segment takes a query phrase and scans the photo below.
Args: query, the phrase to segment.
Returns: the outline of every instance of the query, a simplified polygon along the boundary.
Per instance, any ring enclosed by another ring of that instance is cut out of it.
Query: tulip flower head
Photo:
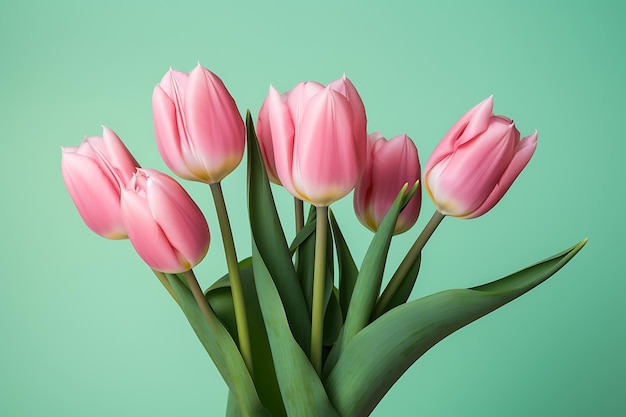
[[[420,166],[417,149],[411,139],[405,134],[386,140],[380,133],[376,132],[368,136],[369,150],[369,157],[364,173],[356,187],[353,200],[355,212],[360,222],[373,231],[377,230],[403,186],[408,183],[410,187],[420,180]],[[411,200],[399,215],[393,234],[399,234],[408,230],[416,223],[421,207],[421,184]]]
[[[173,172],[181,178],[208,183],[215,183],[220,181],[238,166],[243,156],[245,139],[245,127],[235,102],[219,77],[199,64],[188,74],[170,69],[154,90],[152,101],[155,133],[158,149],[164,161]]]
[[[493,99],[489,97],[467,112],[450,130],[436,147],[426,164],[424,182],[426,189],[441,214],[462,218],[475,218],[487,212],[500,200],[529,161],[535,151],[537,140],[537,132],[520,140],[520,133],[511,119],[493,114]]]
[[[122,215],[131,243],[142,259],[153,269],[167,273],[178,273],[186,271],[197,265],[207,253],[210,241],[210,235],[207,223],[200,209],[179,183],[167,175],[153,169],[138,169],[122,192],[121,199]]]
[[[325,86],[316,82],[303,82],[281,96],[272,86],[261,108],[257,125],[260,146],[270,180],[281,184],[294,196],[317,206],[326,206],[348,194],[355,186],[362,173],[366,157],[366,119],[364,106],[353,84],[345,76]]]
[[[110,239],[122,239],[128,237],[122,218],[120,210],[120,198],[121,190],[132,176],[139,165],[113,130],[103,127],[103,135],[99,137],[88,137],[77,147],[68,147],[62,148],[62,175],[66,186],[74,203],[87,226],[97,234]]]

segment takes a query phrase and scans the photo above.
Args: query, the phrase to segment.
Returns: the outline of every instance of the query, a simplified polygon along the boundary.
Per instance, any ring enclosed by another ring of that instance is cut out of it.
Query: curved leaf
[[[306,350],[310,345],[311,325],[304,295],[298,283],[296,273],[291,260],[291,254],[287,245],[283,229],[278,216],[259,147],[250,112],[248,111],[246,117],[248,161],[248,204],[252,238],[256,243],[281,298],[292,331],[299,344]]]
[[[387,256],[392,236],[399,213],[416,191],[417,185],[416,183],[409,194],[405,196],[407,185],[402,188],[374,236],[365,255],[363,263],[359,271],[347,312],[343,335],[342,346],[346,347],[357,333],[367,325],[373,308],[379,295]]]
[[[317,374],[306,355],[293,337],[280,297],[262,257],[253,240],[253,263],[255,282],[259,296],[259,300],[275,365],[276,373],[281,391],[287,415],[291,417],[339,417],[329,400],[324,388]]]
[[[188,287],[175,274],[165,274],[178,298],[181,307],[191,326],[212,359],[230,389],[236,396],[243,414],[258,417],[269,417],[270,413],[265,408],[258,397],[254,383],[239,351],[228,331],[212,312],[209,322],[206,320]]]
[[[371,317],[369,321],[373,321],[383,314],[397,306],[404,304],[408,300],[416,282],[419,273],[421,262],[421,253],[408,271],[406,275],[400,278],[401,285],[395,289],[391,288],[390,286],[386,287],[381,296],[378,300]]]
[[[543,282],[565,265],[586,243],[587,239],[559,254],[491,283],[468,289],[457,289],[440,292],[397,307],[385,314],[361,331],[345,349],[325,382],[329,397],[342,416],[365,416],[369,414],[399,377],[421,356],[435,344],[455,331],[520,296]]]
[[[358,270],[344,237],[335,218],[334,213],[329,208],[330,223],[336,247],[339,272],[339,298],[343,319],[345,320],[348,308],[358,273]]]
[[[254,283],[251,257],[239,262],[240,273],[243,289],[248,324],[252,346],[253,378],[259,396],[263,404],[271,413],[273,417],[286,416],[276,376],[272,357]],[[228,275],[225,275],[208,289],[205,296],[218,317],[227,329],[237,344],[237,331],[233,300]]]

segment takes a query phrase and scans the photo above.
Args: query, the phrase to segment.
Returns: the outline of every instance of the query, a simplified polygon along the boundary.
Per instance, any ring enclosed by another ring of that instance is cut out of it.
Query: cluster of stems
[[[239,346],[244,361],[252,376],[253,366],[250,339],[243,290],[232,232],[220,182],[210,184],[223,242],[234,306]],[[311,339],[310,360],[317,373],[321,376],[322,368],[325,278],[326,268],[326,251],[328,223],[328,206],[317,206],[316,211],[316,228],[313,289]],[[373,320],[386,312],[392,298],[401,286],[404,278],[421,253],[424,246],[445,216],[436,210],[432,217],[409,250],[377,302],[372,315]],[[186,281],[205,318],[209,323],[215,317],[192,270],[183,273]],[[304,222],[303,202],[295,197],[294,201],[296,234],[302,230]],[[176,302],[179,301],[164,273],[153,271]]]

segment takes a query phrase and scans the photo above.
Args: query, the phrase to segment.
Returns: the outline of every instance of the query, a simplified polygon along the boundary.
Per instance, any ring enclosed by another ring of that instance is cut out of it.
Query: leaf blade
[[[368,415],[397,379],[425,352],[448,335],[529,291],[549,278],[574,257],[586,243],[586,239],[567,250],[491,283],[467,289],[448,290],[421,298],[393,309],[362,330],[345,349],[325,382],[330,399],[341,415],[360,416]]]

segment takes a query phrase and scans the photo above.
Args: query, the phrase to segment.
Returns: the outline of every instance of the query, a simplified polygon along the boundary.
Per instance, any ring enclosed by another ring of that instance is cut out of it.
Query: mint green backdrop
[[[538,129],[539,145],[532,161],[498,206],[488,214],[473,221],[446,219],[425,249],[422,273],[413,298],[447,288],[478,285],[548,256],[588,237],[588,246],[556,276],[527,295],[452,335],[427,353],[401,379],[376,409],[373,416],[615,416],[624,413],[625,338],[624,199],[625,30],[625,12],[612,1],[583,2],[419,1],[218,2],[204,1],[8,1],[0,4],[0,169],[3,193],[0,222],[0,415],[9,417],[56,416],[218,416],[224,413],[227,389],[178,309],[126,241],[106,241],[87,230],[64,188],[60,173],[61,146],[79,145],[84,135],[101,135],[101,123],[117,131],[143,166],[169,171],[159,157],[154,141],[151,114],[151,91],[170,66],[188,72],[199,61],[223,78],[241,109],[250,108],[255,116],[271,82],[281,92],[304,80],[330,81],[346,73],[356,85],[367,107],[370,131],[380,130],[388,137],[405,132],[417,143],[423,164],[446,130],[469,108],[493,93],[496,113],[513,117],[524,136]],[[201,184],[184,183],[206,213],[214,232],[212,247],[197,272],[204,286],[226,270],[209,190]],[[245,169],[242,165],[224,184],[240,256],[250,254],[245,205]],[[355,220],[349,198],[332,205],[360,262],[371,234]],[[434,209],[425,195],[421,218],[413,230],[395,239],[389,264],[396,265]],[[293,236],[291,200],[282,189],[274,189],[288,235]]]

